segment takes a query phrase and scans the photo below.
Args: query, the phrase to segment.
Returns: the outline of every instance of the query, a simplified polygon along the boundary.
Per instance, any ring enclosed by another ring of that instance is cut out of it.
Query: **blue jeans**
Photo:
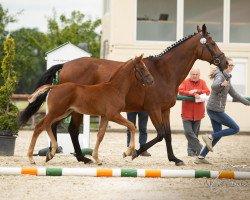
[[[147,112],[127,112],[127,119],[132,122],[136,125],[136,117],[138,114],[138,118],[139,134],[139,142],[140,146],[146,143],[147,139],[147,128],[148,116]],[[129,146],[130,140],[130,131],[131,130],[127,129],[127,146]]]
[[[232,135],[237,133],[240,131],[239,127],[233,119],[224,112],[217,112],[207,109],[207,113],[210,118],[213,129],[212,138],[213,136],[212,146],[216,146],[214,145],[222,138],[220,137]],[[207,147],[205,147],[202,151],[200,155],[204,157],[207,155],[208,151],[209,151]],[[222,129],[222,125],[226,126],[229,128],[222,130]]]

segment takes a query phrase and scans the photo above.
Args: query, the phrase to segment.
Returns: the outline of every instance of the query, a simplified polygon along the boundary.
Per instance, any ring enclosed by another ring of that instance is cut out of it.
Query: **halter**
[[[134,62],[134,60],[132,60],[134,65],[135,78],[138,80],[136,81],[138,81],[144,86],[145,86],[146,78],[151,75],[149,74],[144,75],[142,71],[137,67],[136,66]],[[147,68],[144,62],[141,60],[140,62],[142,63],[145,68]],[[138,73],[140,77],[137,76]]]
[[[221,52],[219,55],[216,55],[216,54],[211,48],[209,45],[209,43],[207,43],[207,39],[204,37],[202,32],[200,32],[201,37],[200,41],[203,47],[202,50],[201,57],[202,57],[204,49],[204,45],[206,46],[212,57],[212,59],[210,63],[211,64],[213,64],[219,67],[220,71],[224,71],[223,70],[220,66],[221,61],[220,58],[220,57],[224,55],[225,54]]]

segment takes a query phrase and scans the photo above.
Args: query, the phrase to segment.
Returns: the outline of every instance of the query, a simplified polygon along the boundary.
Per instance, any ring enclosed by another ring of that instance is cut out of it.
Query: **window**
[[[137,0],[137,40],[160,41],[176,41],[176,30],[177,24],[176,26],[177,10],[177,0]]]
[[[247,58],[233,58],[233,59],[235,66],[232,72],[232,77],[231,82],[234,88],[237,92],[243,96],[246,96],[247,94],[247,75],[248,71],[247,73],[248,60]]]
[[[250,1],[248,0],[231,0],[230,11],[230,42],[237,43],[250,43]]]
[[[102,58],[107,59],[109,51],[109,45],[108,40],[104,40],[106,41],[103,41],[103,47]]]
[[[104,0],[104,14],[106,14],[110,12],[110,0]]]
[[[205,23],[208,29],[208,30],[211,34],[216,42],[222,42],[223,40],[223,0],[211,0],[207,1],[203,0],[188,0],[184,1],[184,36],[189,35],[195,31],[197,25],[201,26],[200,27]]]

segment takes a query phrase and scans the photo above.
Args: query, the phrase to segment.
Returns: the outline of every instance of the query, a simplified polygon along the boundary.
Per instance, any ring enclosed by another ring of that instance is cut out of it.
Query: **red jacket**
[[[182,115],[181,113],[182,118],[186,120],[197,121],[202,119],[205,115],[205,107],[204,102],[196,103],[197,102],[188,101],[184,101],[183,99],[182,104]],[[180,95],[189,96],[191,95],[189,93],[190,90],[196,89],[198,90],[197,93],[196,93],[192,95],[191,96],[195,96],[195,94],[204,94],[209,95],[210,93],[210,91],[206,84],[204,80],[200,79],[196,82],[190,80],[192,79],[189,78],[185,80],[184,80],[181,85],[180,85],[178,90]]]

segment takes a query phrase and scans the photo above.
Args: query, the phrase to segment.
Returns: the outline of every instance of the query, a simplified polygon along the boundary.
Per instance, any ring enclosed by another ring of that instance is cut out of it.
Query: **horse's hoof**
[[[30,161],[31,166],[32,165],[35,165],[36,164],[34,160],[32,161]]]
[[[93,162],[91,159],[84,157],[84,161],[83,159],[84,164],[92,164]]]
[[[47,152],[46,157],[45,163],[46,162],[47,162],[53,158],[52,154],[50,153],[52,152]]]
[[[136,151],[135,149],[132,153],[132,160],[136,158],[137,157],[138,157],[137,149]]]
[[[127,157],[126,153],[124,151],[122,155],[123,155],[123,158]]]
[[[185,166],[185,163],[182,161],[178,162],[175,162],[175,165],[178,166]]]
[[[85,162],[85,159],[87,159],[83,156],[79,156],[75,155],[76,158],[78,162]]]

